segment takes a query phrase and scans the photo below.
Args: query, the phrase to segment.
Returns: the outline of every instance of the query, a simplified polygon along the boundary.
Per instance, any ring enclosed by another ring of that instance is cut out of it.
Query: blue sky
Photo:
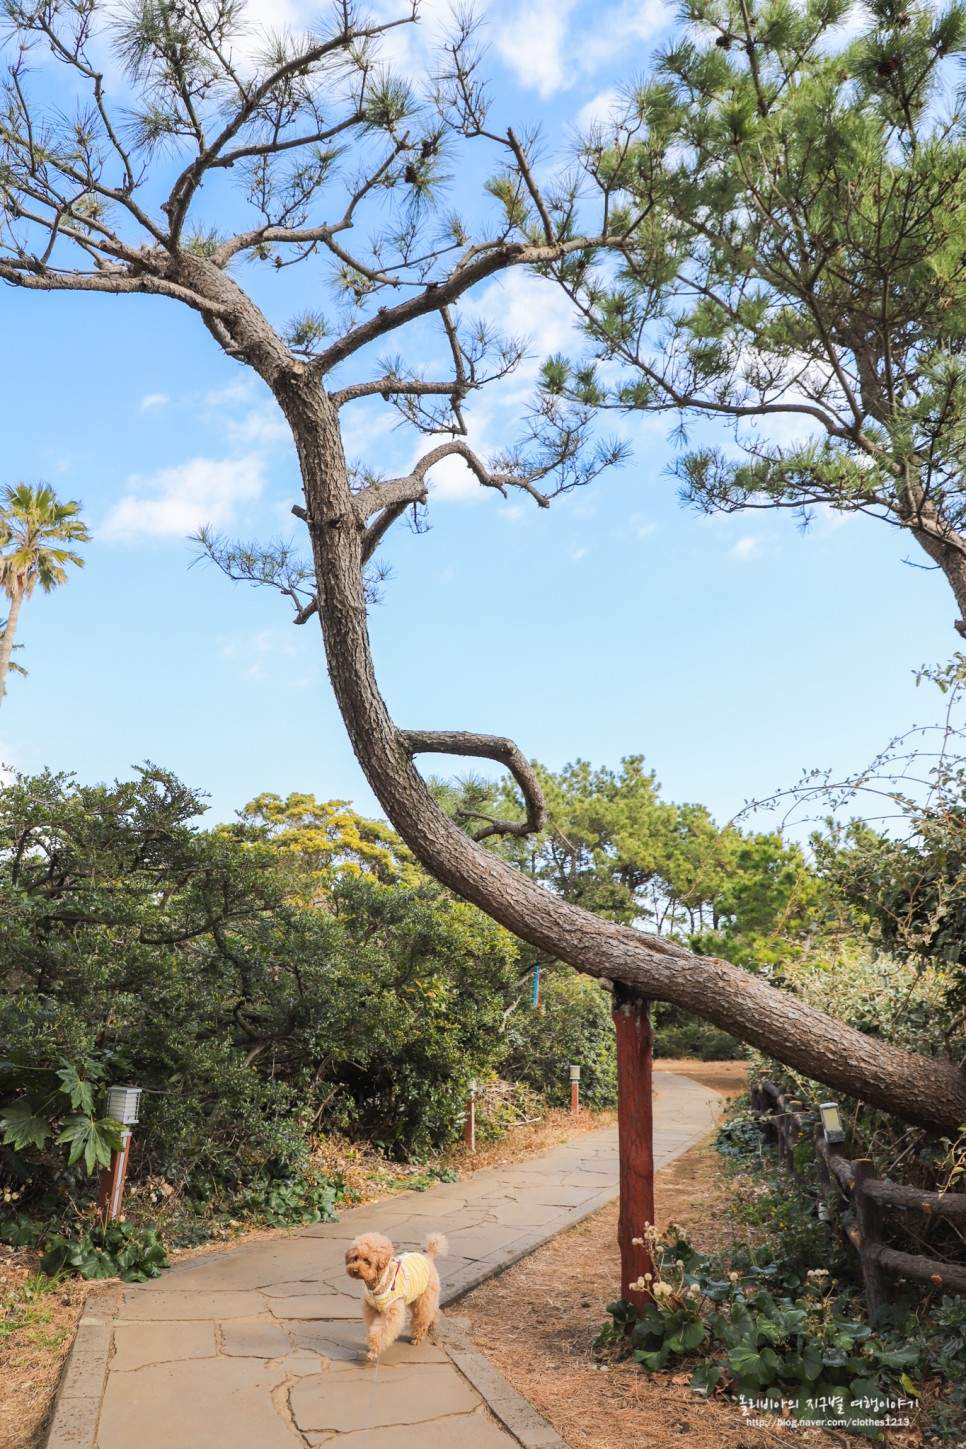
[[[508,732],[529,755],[556,769],[577,756],[613,766],[625,754],[644,754],[671,799],[703,801],[724,821],[749,798],[792,784],[806,767],[846,771],[864,763],[890,736],[939,714],[939,696],[914,684],[914,669],[953,653],[955,605],[942,577],[904,564],[913,546],[898,533],[870,520],[822,514],[804,537],[791,516],[772,512],[706,520],[681,508],[666,470],[671,453],[662,419],[636,419],[625,425],[634,450],[628,463],[547,509],[479,490],[457,464],[438,472],[425,536],[397,529],[384,553],[395,574],[371,620],[378,672],[391,709],[400,725]],[[261,790],[305,790],[379,813],[347,745],[328,685],[317,626],[292,627],[284,600],[229,583],[211,568],[192,567],[187,533],[205,521],[244,539],[298,534],[289,509],[301,497],[293,450],[273,401],[258,379],[222,355],[193,314],[163,300],[0,293],[6,347],[0,356],[1,482],[46,479],[62,497],[80,498],[93,533],[85,569],[51,597],[36,596],[24,609],[19,636],[29,679],[11,678],[0,716],[0,758],[13,769],[71,769],[86,781],[122,776],[149,758],[211,795],[211,819],[225,819]],[[603,114],[621,83],[640,73],[670,24],[670,10],[655,1],[609,5],[539,1],[485,7],[496,126],[543,123],[546,158],[563,150],[571,124]],[[524,382],[541,354],[571,346],[567,306],[547,285],[516,274],[467,302],[533,342]],[[412,460],[414,443],[383,411],[362,404],[348,419],[347,452],[379,468]],[[522,392],[519,378],[475,407],[474,437],[492,447],[507,439]],[[285,272],[284,295],[266,299],[279,323],[315,285],[309,268]],[[393,45],[402,61],[421,64],[421,38],[397,32]],[[298,6],[263,2],[255,18],[298,21]]]

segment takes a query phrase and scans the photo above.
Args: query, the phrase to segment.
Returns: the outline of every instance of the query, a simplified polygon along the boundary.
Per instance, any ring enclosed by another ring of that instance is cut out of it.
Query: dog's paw
[[[373,1347],[368,1350],[367,1359],[371,1362],[377,1361],[379,1357],[379,1350]]]

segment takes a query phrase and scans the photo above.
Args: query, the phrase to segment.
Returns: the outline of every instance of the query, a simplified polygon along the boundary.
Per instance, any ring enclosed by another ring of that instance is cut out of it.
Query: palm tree
[[[35,487],[21,483],[3,490],[0,506],[0,586],[9,601],[8,617],[0,638],[0,702],[5,695],[12,648],[22,602],[31,596],[38,583],[46,594],[66,582],[68,563],[82,568],[84,560],[73,550],[55,545],[84,542],[90,538],[88,527],[77,516],[81,506],[78,501],[60,502],[51,488],[42,483]]]

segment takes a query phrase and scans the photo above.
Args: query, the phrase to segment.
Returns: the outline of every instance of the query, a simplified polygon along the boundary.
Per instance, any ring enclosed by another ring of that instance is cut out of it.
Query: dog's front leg
[[[382,1347],[382,1324],[384,1316],[364,1299],[362,1305],[363,1320],[366,1331],[368,1350],[368,1358],[373,1361],[378,1357]]]

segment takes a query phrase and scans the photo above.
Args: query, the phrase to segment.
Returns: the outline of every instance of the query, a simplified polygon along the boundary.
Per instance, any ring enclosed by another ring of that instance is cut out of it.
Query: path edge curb
[[[567,1444],[533,1405],[511,1386],[499,1370],[466,1335],[453,1320],[444,1316],[437,1325],[434,1336],[458,1369],[482,1397],[486,1406],[524,1449],[569,1449]]]

